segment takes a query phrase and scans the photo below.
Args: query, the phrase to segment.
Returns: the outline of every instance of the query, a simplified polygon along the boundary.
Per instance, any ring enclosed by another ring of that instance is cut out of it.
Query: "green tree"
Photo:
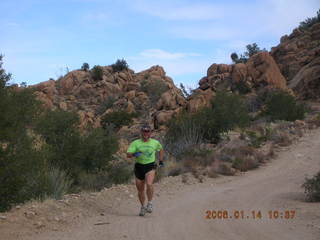
[[[188,93],[185,87],[181,82],[180,85],[180,89],[181,89],[183,94],[185,98],[188,98],[190,95],[190,93]]]
[[[143,80],[141,83],[141,90],[147,94],[151,102],[151,104],[156,104],[160,98],[162,94],[168,90],[168,86],[160,79],[155,78],[157,79],[153,79]]]
[[[242,54],[240,55],[240,59],[237,53],[233,52],[230,56],[233,62],[233,63],[237,64],[238,63],[246,63],[250,57],[257,53],[264,51],[268,51],[265,48],[261,49],[258,47],[257,43],[251,43],[253,44],[248,44],[246,47],[246,51]]]
[[[133,118],[138,116],[137,115],[136,113],[129,113],[125,111],[115,111],[104,115],[101,120],[101,126],[102,124],[103,128],[108,129],[109,126],[112,126],[116,128],[116,129],[120,129],[123,126],[129,125],[133,123]]]
[[[199,118],[203,120],[204,136],[205,138],[211,141],[218,141],[223,133],[225,133],[232,129],[236,127],[245,127],[249,122],[249,116],[246,102],[244,101],[242,97],[231,93],[223,92],[217,92],[217,95],[213,99],[211,103],[212,107],[203,109],[199,114]]]
[[[276,91],[270,92],[265,101],[265,108],[263,112],[263,114],[267,115],[271,117],[271,120],[279,120],[294,121],[298,119],[303,119],[306,112],[306,109],[304,105],[297,102],[293,96],[286,92],[278,90],[279,91]]]
[[[307,19],[301,22],[300,23],[299,28],[304,29],[308,28],[315,24],[315,23],[320,22],[320,8],[317,12],[317,15],[316,16],[311,18],[307,18]]]
[[[91,71],[92,77],[95,81],[98,81],[102,79],[103,77],[103,68],[101,66],[97,65],[95,65],[92,69]]]
[[[320,170],[318,173],[311,178],[306,178],[304,184],[301,186],[304,187],[306,196],[308,201],[315,202],[320,202]]]
[[[113,158],[112,156],[117,152],[119,146],[118,143],[118,139],[116,135],[111,131],[107,132],[101,128],[97,128],[92,130],[85,134],[82,138],[82,144],[81,142],[82,147],[79,149],[82,160],[82,165],[83,169],[87,172],[91,172],[96,173],[107,168],[108,164]]]
[[[258,52],[266,51],[265,47],[264,49],[260,49],[256,43],[252,43],[254,44],[248,44],[246,47],[247,51],[245,53],[244,51],[244,56],[248,58],[249,58],[255,54],[260,53]]]
[[[120,72],[124,70],[127,70],[129,67],[126,61],[127,60],[121,59],[121,60],[119,59],[115,62],[117,63],[112,64],[111,66],[114,72]]]
[[[40,149],[35,148],[35,139],[32,135],[32,129],[35,123],[35,120],[42,110],[40,104],[35,98],[31,89],[23,88],[17,90],[9,86],[8,83],[11,79],[11,75],[6,73],[2,66],[2,56],[0,56],[0,197],[0,211],[9,209],[13,204],[23,202],[29,199],[40,196],[41,172],[45,166],[45,160]]]
[[[82,67],[80,68],[84,71],[88,71],[90,68],[89,64],[87,63],[83,63]]]
[[[81,148],[81,139],[80,134],[77,128],[79,124],[79,118],[77,114],[60,110],[56,110],[54,111],[48,111],[44,114],[40,118],[36,128],[37,132],[41,135],[45,142],[48,150],[49,154],[48,158],[51,165],[65,171],[69,174],[76,178],[82,167],[81,164],[81,157],[79,151]]]

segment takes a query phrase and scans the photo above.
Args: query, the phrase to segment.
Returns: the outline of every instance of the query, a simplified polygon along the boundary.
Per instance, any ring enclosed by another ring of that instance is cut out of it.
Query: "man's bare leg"
[[[153,211],[152,202],[154,191],[153,183],[155,176],[155,170],[150,170],[146,175],[147,194],[148,201],[147,208],[147,212],[151,213]]]
[[[145,182],[146,181],[142,180],[136,178],[136,187],[138,191],[138,197],[142,207],[143,205],[144,207],[145,199]]]

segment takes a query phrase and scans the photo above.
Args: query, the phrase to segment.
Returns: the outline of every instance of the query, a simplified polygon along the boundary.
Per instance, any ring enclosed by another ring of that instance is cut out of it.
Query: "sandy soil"
[[[256,170],[231,177],[221,177],[213,179],[206,179],[202,184],[189,177],[188,183],[182,183],[181,176],[166,178],[156,185],[156,195],[154,201],[154,212],[143,217],[137,216],[139,207],[135,194],[134,185],[120,186],[94,194],[75,197],[77,199],[66,204],[60,203],[65,207],[50,209],[53,221],[44,221],[50,218],[38,209],[37,219],[25,219],[30,222],[23,224],[15,219],[24,214],[26,210],[32,208],[17,209],[8,215],[6,221],[0,221],[0,239],[68,240],[133,239],[147,240],[177,239],[257,240],[279,239],[284,240],[320,240],[320,203],[305,203],[302,185],[306,176],[311,176],[320,170],[320,128],[304,135],[300,140],[289,147],[279,149],[275,158],[265,165]],[[206,219],[207,211],[228,211],[228,219],[224,218]],[[279,219],[271,219],[268,211],[279,211]],[[252,211],[261,212],[261,218],[253,218]],[[65,221],[56,218],[62,211],[65,215]],[[239,218],[236,220],[235,212],[239,210]],[[45,224],[37,222],[41,216]],[[285,219],[288,212],[290,219]],[[33,226],[32,232],[29,227]]]

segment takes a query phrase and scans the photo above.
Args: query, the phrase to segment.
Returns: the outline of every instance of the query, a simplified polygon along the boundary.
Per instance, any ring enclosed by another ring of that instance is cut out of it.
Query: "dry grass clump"
[[[216,171],[217,171],[217,173],[224,175],[231,176],[235,175],[236,171],[233,167],[232,169],[232,165],[231,163],[221,162],[218,167]]]
[[[311,129],[317,128],[320,127],[320,113],[318,113],[318,114],[312,117],[311,119],[307,120],[308,128]]]
[[[288,146],[292,144],[292,139],[289,134],[290,133],[277,131],[276,133],[272,135],[271,140],[276,144],[283,147],[286,146]]]

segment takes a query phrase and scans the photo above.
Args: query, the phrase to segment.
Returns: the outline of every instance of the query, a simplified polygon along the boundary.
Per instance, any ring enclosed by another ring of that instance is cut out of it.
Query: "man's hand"
[[[132,154],[132,156],[137,157],[138,157],[143,153],[141,152],[136,152]]]
[[[164,167],[164,162],[163,161],[159,161],[159,167]]]

